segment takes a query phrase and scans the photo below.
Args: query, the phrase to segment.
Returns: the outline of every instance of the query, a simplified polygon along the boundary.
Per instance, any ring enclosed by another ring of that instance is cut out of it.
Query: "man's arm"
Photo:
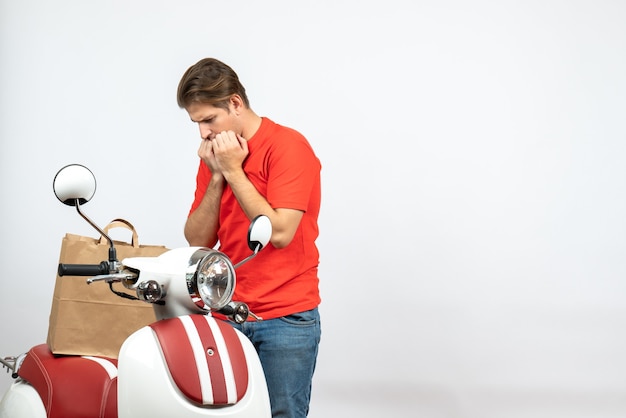
[[[210,181],[204,196],[200,204],[192,214],[187,219],[184,229],[184,235],[190,246],[202,246],[213,247],[217,242],[217,233],[219,225],[219,217],[221,197],[223,192],[225,183],[224,178],[219,175],[213,175]]]

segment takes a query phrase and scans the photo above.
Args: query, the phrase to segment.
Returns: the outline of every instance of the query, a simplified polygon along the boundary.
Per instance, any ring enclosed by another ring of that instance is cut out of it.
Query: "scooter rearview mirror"
[[[83,204],[91,200],[95,193],[96,189],[96,180],[94,174],[85,166],[78,164],[70,164],[60,169],[55,176],[53,183],[53,189],[55,194],[59,201],[69,206],[74,206],[81,217],[84,219],[106,239],[109,243],[109,263],[117,263],[116,252],[113,241],[103,230],[83,213],[80,208]]]
[[[262,249],[270,240],[272,233],[272,226],[269,217],[264,215],[260,215],[254,218],[249,228],[248,235],[248,245],[250,249],[256,253]]]
[[[96,190],[96,180],[94,174],[85,166],[78,164],[72,164],[64,167],[57,172],[53,181],[53,187],[56,197],[63,203],[70,206],[74,206],[81,205],[91,200]]]
[[[260,215],[253,219],[248,230],[248,235],[247,239],[249,248],[254,252],[249,256],[235,265],[235,270],[250,260],[255,257],[258,252],[269,242],[272,234],[272,227],[270,219],[265,215]]]

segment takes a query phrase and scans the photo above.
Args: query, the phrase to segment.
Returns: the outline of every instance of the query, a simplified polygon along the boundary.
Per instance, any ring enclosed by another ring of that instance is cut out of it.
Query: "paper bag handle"
[[[134,226],[128,221],[124,219],[118,218],[111,221],[108,225],[103,228],[103,232],[108,235],[109,230],[113,228],[124,228],[130,230],[132,233],[131,245],[138,249],[139,245],[138,235]],[[103,235],[101,237],[99,243],[101,245],[106,244],[107,242]]]

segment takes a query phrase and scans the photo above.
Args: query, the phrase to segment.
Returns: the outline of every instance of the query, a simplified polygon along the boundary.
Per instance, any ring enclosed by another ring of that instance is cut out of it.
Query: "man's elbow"
[[[284,233],[273,233],[270,242],[275,248],[280,249],[287,247],[292,241],[294,236],[294,234]]]
[[[207,247],[212,248],[217,243],[217,239],[213,240],[213,241],[199,235],[195,234],[189,233],[185,231],[184,235],[190,247]]]

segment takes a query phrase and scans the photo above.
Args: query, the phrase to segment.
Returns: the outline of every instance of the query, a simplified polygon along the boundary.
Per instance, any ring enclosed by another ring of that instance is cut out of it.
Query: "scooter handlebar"
[[[110,273],[109,264],[106,260],[97,265],[89,264],[59,264],[58,269],[58,276],[95,276]]]

